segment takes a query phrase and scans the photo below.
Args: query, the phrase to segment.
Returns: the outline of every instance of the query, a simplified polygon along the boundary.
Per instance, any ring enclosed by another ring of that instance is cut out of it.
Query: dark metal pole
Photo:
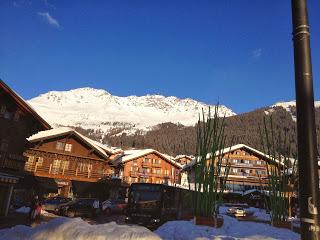
[[[317,149],[315,121],[314,99],[311,57],[309,25],[308,20],[306,0],[292,0],[293,37],[294,49],[295,75],[296,93],[296,97],[298,140],[298,157],[299,179],[299,200],[300,208],[301,230],[301,239],[306,240],[311,240],[320,239],[319,234],[320,230],[319,225],[320,200],[319,191],[319,179],[317,167]]]

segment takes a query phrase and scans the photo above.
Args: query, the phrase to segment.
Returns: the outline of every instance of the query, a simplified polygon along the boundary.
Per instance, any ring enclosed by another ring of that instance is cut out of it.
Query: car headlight
[[[160,219],[152,219],[151,222],[155,223],[159,223],[160,221]]]

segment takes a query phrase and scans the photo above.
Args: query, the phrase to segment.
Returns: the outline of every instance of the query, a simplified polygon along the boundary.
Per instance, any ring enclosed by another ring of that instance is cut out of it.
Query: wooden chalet
[[[136,182],[151,183],[155,183],[160,184],[165,183],[171,185],[178,182],[179,175],[178,174],[182,166],[169,156],[161,153],[153,149],[145,149],[143,150],[132,150],[124,151],[124,154],[113,161],[114,166],[115,165],[118,176],[125,182],[129,184]]]
[[[0,79],[0,216],[7,215],[8,210],[11,199],[14,186],[24,174],[24,167],[26,159],[23,155],[27,141],[26,138],[37,132],[50,129],[51,127],[46,121],[37,114],[35,110],[7,85]]]
[[[253,148],[243,144],[239,144],[231,147],[226,148],[220,153],[215,154],[223,154],[222,163],[222,170],[223,172],[227,164],[230,164],[230,169],[227,181],[227,190],[234,192],[243,192],[252,189],[258,189],[266,187],[268,183],[268,179],[267,170],[268,164],[266,163],[271,163],[273,161],[267,155]],[[194,169],[193,167],[195,162],[194,161],[189,164],[187,164],[181,172],[181,184],[185,186],[189,186],[189,179],[192,184],[194,181]]]
[[[43,177],[54,180],[58,185],[59,189],[58,194],[64,196],[68,196],[72,193],[79,191],[79,183],[93,183],[112,176],[114,172],[109,163],[110,157],[114,154],[114,150],[108,147],[90,139],[70,128],[66,127],[58,128],[40,132],[28,138],[29,144],[28,148],[25,152],[25,156],[27,157],[27,161],[25,164],[25,171],[38,177]]]
[[[190,164],[194,159],[194,157],[193,156],[183,155],[177,155],[174,160],[180,164],[183,165]]]

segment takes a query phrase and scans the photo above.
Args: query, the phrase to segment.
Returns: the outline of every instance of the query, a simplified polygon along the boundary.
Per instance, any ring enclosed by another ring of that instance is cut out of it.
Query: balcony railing
[[[130,176],[133,177],[138,177],[139,176],[139,172],[135,171],[130,171]]]
[[[23,170],[26,159],[23,155],[16,154],[12,153],[4,152],[0,152],[0,168],[4,168],[16,170],[20,171],[24,171]]]
[[[64,168],[60,166],[61,167],[54,167],[53,164],[41,166],[37,165],[37,163],[31,164],[27,162],[25,165],[25,171],[33,172],[37,175],[49,175],[54,177],[54,176],[71,179],[73,178],[78,179],[82,178],[91,179],[99,179],[113,174],[110,171],[105,173],[101,171],[90,170],[88,171],[82,171],[81,172],[79,168],[74,169]]]

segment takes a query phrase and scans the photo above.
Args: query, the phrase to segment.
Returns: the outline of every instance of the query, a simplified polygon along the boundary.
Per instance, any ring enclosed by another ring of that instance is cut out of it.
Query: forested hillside
[[[164,123],[158,125],[152,130],[144,134],[138,133],[131,135],[127,135],[124,133],[120,135],[114,135],[115,132],[105,135],[101,132],[97,132],[93,130],[86,130],[79,128],[76,129],[95,139],[112,146],[120,147],[124,149],[129,148],[153,148],[165,153],[170,154],[174,156],[178,154],[194,154],[196,143],[196,126],[192,127],[186,127],[182,125],[170,123]],[[227,145],[231,144],[233,138],[233,144],[243,143],[263,151],[261,137],[259,127],[263,127],[263,120],[265,117],[268,123],[269,123],[268,117],[272,116],[274,128],[277,133],[287,134],[293,152],[296,152],[296,132],[295,109],[291,109],[291,113],[281,107],[277,107],[272,110],[265,108],[256,110],[251,112],[225,118],[227,141]],[[320,109],[316,108],[316,120],[318,144],[320,141]]]

